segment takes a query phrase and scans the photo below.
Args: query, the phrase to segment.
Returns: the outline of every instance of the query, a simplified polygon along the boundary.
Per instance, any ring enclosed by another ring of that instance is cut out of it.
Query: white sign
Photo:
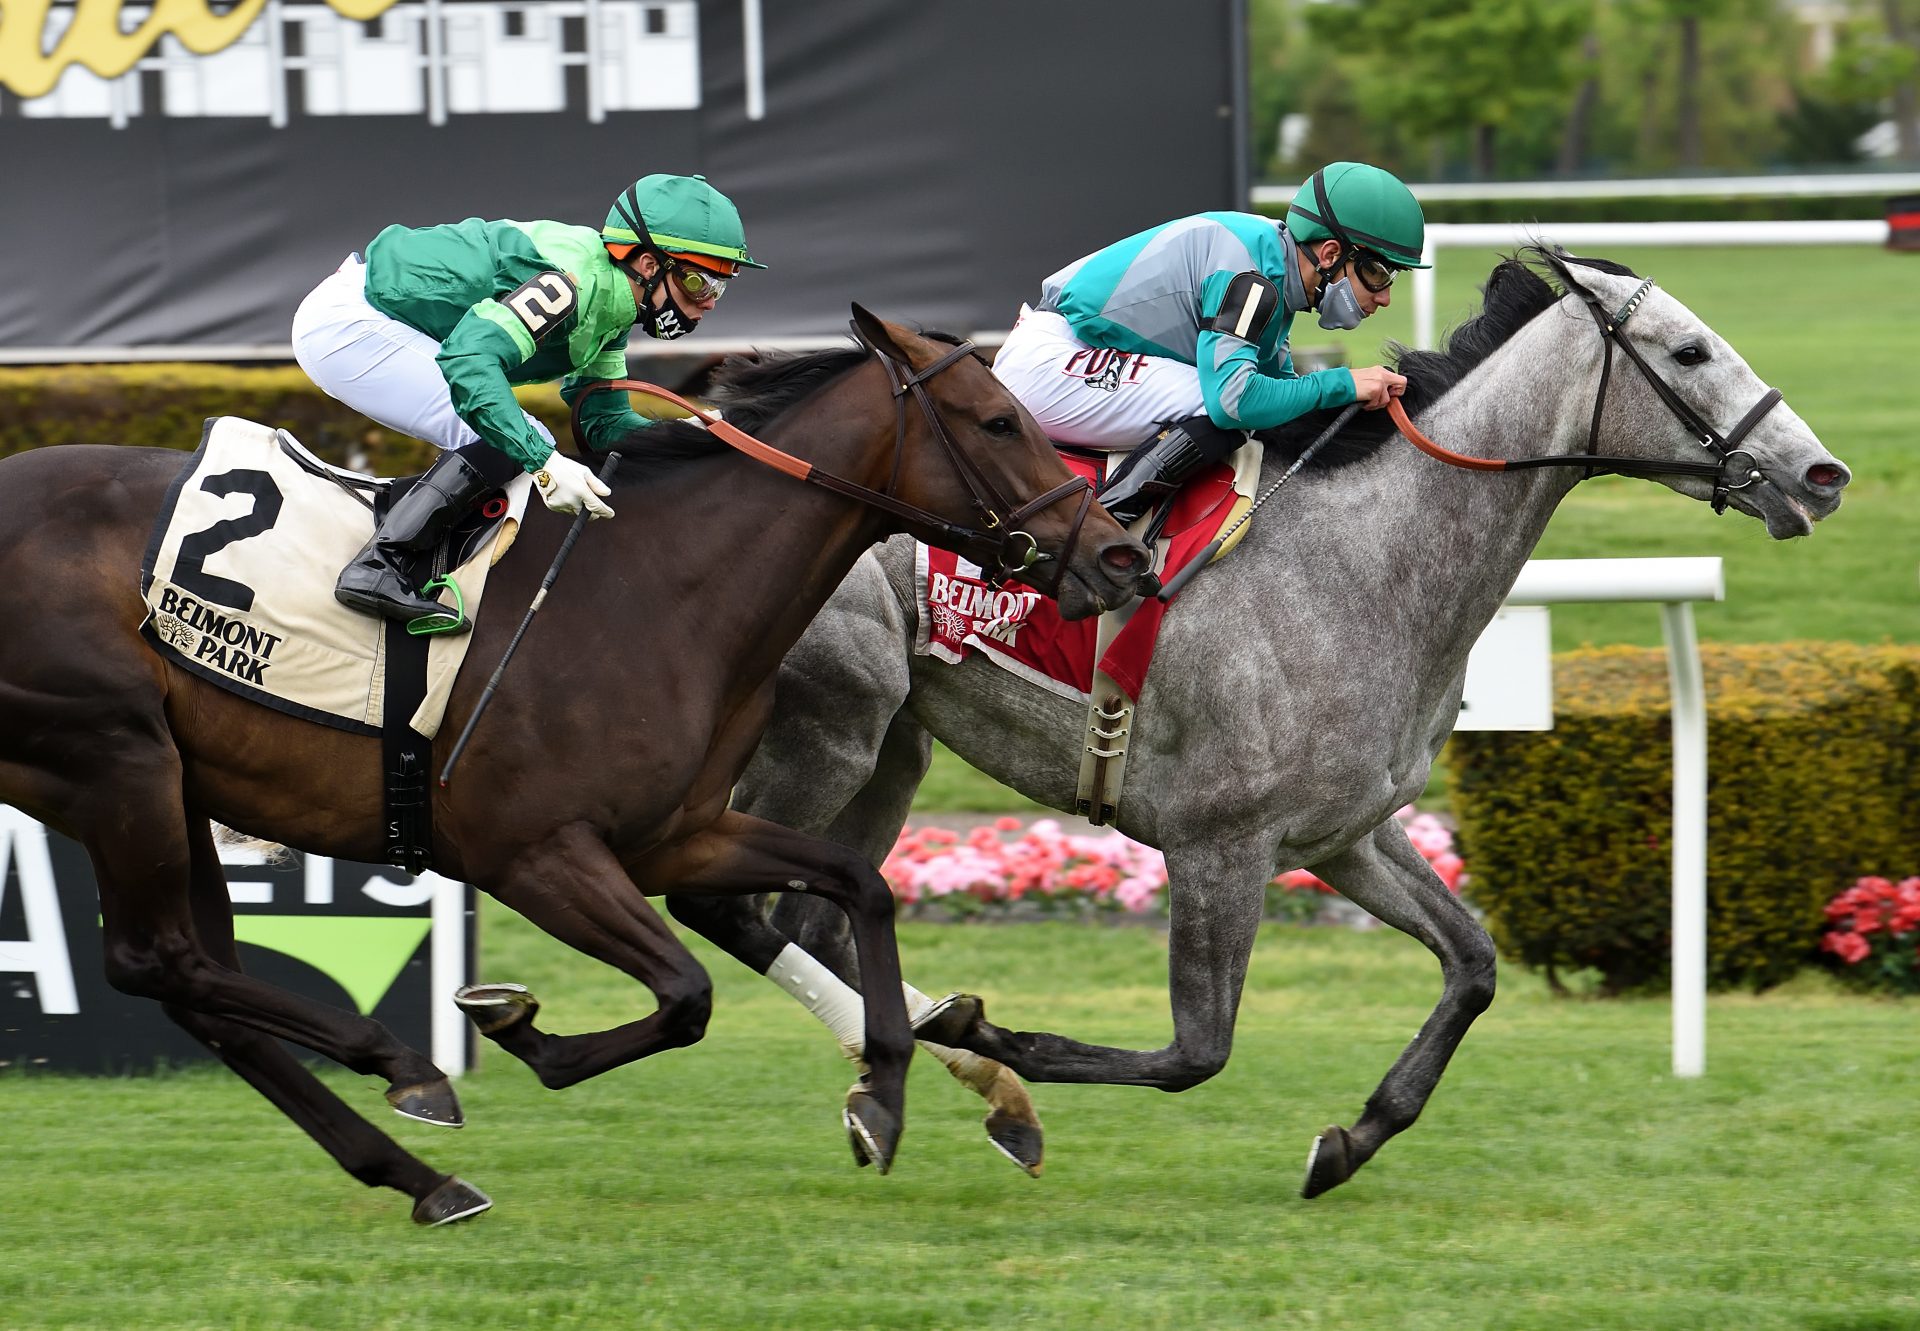
[[[1469,659],[1457,730],[1500,731],[1551,730],[1553,725],[1549,612],[1546,606],[1508,606],[1501,609],[1473,647]]]

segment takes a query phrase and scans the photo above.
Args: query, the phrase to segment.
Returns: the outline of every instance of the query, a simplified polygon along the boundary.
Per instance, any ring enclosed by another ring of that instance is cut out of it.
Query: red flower
[[[1860,933],[1834,931],[1826,934],[1822,942],[1822,949],[1834,953],[1849,965],[1863,961],[1871,952],[1871,944]]]

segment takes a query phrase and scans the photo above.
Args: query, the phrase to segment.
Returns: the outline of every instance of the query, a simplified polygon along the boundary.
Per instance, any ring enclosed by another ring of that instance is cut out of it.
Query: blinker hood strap
[[[1302,209],[1303,214],[1332,230],[1341,252],[1333,265],[1325,267],[1312,263],[1320,280],[1318,297],[1313,308],[1317,311],[1319,327],[1331,331],[1351,331],[1360,327],[1365,315],[1352,289],[1352,281],[1344,275],[1337,279],[1332,275],[1341,269],[1355,246],[1348,232],[1335,216],[1327,193],[1323,170],[1315,172],[1312,179],[1316,200],[1324,217]]]
[[[656,248],[638,203],[637,185],[632,185],[616,200],[615,208],[635,233],[641,246],[649,250]]]

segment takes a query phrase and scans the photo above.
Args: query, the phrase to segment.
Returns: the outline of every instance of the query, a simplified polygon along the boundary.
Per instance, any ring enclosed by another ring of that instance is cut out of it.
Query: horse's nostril
[[[1144,553],[1141,548],[1135,545],[1113,545],[1105,549],[1102,553],[1103,562],[1116,571],[1129,572],[1144,566]]]
[[[1810,485],[1820,488],[1838,488],[1845,485],[1850,478],[1845,469],[1836,465],[1820,464],[1809,468],[1806,474],[1806,480]]]

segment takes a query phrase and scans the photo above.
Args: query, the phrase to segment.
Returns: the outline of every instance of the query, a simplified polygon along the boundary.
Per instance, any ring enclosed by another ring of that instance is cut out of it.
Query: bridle
[[[925,386],[928,381],[976,350],[973,342],[964,340],[919,372],[876,344],[855,325],[855,336],[886,366],[897,408],[893,463],[885,491],[860,485],[765,443],[672,392],[655,385],[627,379],[591,383],[573,405],[574,437],[580,438],[580,408],[590,394],[605,391],[635,391],[665,400],[682,408],[728,446],[783,473],[833,491],[900,518],[927,542],[954,550],[981,567],[986,581],[996,587],[1013,575],[1046,595],[1056,595],[1094,497],[1091,481],[1076,475],[1016,509],[954,439]],[[970,495],[980,526],[956,525],[896,497],[907,437],[906,396],[911,393]],[[1078,492],[1082,496],[1061,553],[1042,552],[1035,538],[1019,526],[1032,515]],[[1051,579],[1043,584],[1028,576],[1038,565],[1055,564]]]
[[[1549,260],[1594,317],[1603,337],[1604,357],[1585,453],[1520,459],[1486,459],[1459,454],[1438,445],[1413,426],[1398,397],[1389,402],[1389,413],[1398,429],[1422,451],[1454,466],[1477,470],[1515,470],[1553,466],[1581,466],[1588,475],[1608,473],[1640,477],[1688,474],[1712,479],[1712,509],[1716,514],[1724,512],[1732,492],[1767,481],[1752,453],[1738,445],[1782,398],[1781,390],[1770,387],[1727,435],[1721,435],[1678,395],[1626,337],[1622,329],[1654,286],[1653,278],[1644,280],[1617,312],[1609,313],[1600,300],[1572,277],[1563,264],[1587,262],[1571,256],[1549,256]],[[1660,399],[1701,445],[1717,455],[1715,462],[1629,458],[1598,454],[1598,434],[1616,345],[1637,365]]]

